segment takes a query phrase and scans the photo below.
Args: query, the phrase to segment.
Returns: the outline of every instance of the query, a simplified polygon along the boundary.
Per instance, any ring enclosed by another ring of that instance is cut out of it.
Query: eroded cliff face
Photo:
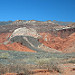
[[[57,36],[62,38],[66,38],[71,35],[71,34],[75,32],[75,23],[70,24],[65,26],[62,26],[58,28],[59,27],[55,28],[52,32],[49,33],[52,34],[53,36]]]
[[[56,36],[63,38],[66,38],[70,35],[75,32],[75,27],[71,28],[72,27],[68,28],[64,28],[53,31],[50,32],[51,35]]]

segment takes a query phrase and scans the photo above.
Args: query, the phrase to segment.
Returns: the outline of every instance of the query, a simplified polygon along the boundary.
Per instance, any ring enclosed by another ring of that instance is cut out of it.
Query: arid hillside
[[[44,50],[45,48],[45,51],[51,51],[51,49],[54,51],[53,49],[55,49],[55,51],[70,52],[75,52],[75,46],[74,48],[75,44],[74,46],[75,42],[75,25],[74,25],[75,23],[70,23],[70,24],[65,26],[64,24],[62,27],[62,25],[58,25],[62,22],[58,22],[58,23],[54,21],[55,22],[49,21],[51,20],[43,22],[39,21],[32,20],[28,21],[24,20],[17,20],[13,22],[9,25],[0,25],[0,47],[1,45],[0,49],[3,50],[14,50],[23,51],[27,51],[27,50],[30,51],[26,48],[29,48],[30,50],[34,50],[34,52],[37,51],[42,48]],[[65,23],[68,24],[68,23],[64,22],[63,24]],[[26,50],[24,50],[25,48]],[[22,41],[23,40],[25,41]],[[34,41],[31,41],[32,40]],[[36,47],[38,48],[35,48]]]
[[[17,20],[15,21],[10,23],[11,24],[6,24],[8,23],[8,22],[1,23],[0,28],[0,75],[74,75],[75,73],[75,23],[69,22],[51,21],[49,20],[44,22],[40,21],[32,20],[27,21],[25,20]],[[3,23],[7,23],[5,24]],[[3,24],[5,25],[2,25]]]

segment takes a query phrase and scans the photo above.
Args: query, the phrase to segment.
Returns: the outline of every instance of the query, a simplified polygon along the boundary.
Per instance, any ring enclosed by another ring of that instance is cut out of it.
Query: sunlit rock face
[[[23,28],[19,28],[17,29],[13,32],[11,37],[18,36],[31,36],[35,38],[39,37],[39,35],[35,29],[31,28],[21,27]]]

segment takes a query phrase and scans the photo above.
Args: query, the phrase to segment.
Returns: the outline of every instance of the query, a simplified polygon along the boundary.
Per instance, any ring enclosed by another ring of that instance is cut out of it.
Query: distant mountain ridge
[[[0,21],[0,25],[7,25],[12,23],[14,21]]]
[[[65,37],[71,34],[71,33],[75,32],[75,23],[72,23],[72,22],[60,22],[60,21],[53,21],[53,22],[51,20],[48,20],[48,21],[36,21],[36,20],[29,20],[29,21],[26,21],[26,20],[7,21],[7,22],[2,22],[5,23],[5,25],[3,25],[2,24],[0,25],[0,33],[4,33],[4,32],[11,32],[12,33],[15,29],[17,29],[17,28],[26,27],[26,28],[32,28],[35,29],[38,33],[47,32],[51,33],[52,35],[55,35],[55,36],[60,35],[61,37]],[[64,25],[60,25],[59,23],[64,24]],[[67,35],[64,34],[67,33]],[[70,25],[69,23],[71,23]],[[55,22],[55,23],[54,23]],[[58,23],[58,24],[57,23]],[[64,24],[65,23],[65,24]],[[68,24],[68,25],[67,24]]]
[[[0,25],[15,25],[13,24],[17,25],[16,24],[20,25],[25,24],[31,24],[29,23],[34,24],[46,23],[50,23],[62,25],[66,25],[74,23],[75,22],[65,22],[53,20],[53,21],[50,20],[46,21],[42,21],[30,20],[26,21],[28,20],[17,20],[15,21],[0,21]]]
[[[75,22],[65,22],[53,20],[52,22],[56,24],[62,25],[66,25],[74,23]]]

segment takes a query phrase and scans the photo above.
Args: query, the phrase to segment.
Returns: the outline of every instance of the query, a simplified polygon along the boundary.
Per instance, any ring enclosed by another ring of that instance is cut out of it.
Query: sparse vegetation
[[[67,61],[63,61],[69,59],[69,58],[72,59],[73,58],[74,60],[75,56],[75,53],[66,54],[62,53],[53,53],[41,52],[33,53],[29,52],[25,52],[11,51],[4,51],[0,50],[0,57],[1,55],[0,60],[0,66],[1,64],[0,68],[0,72],[4,74],[5,73],[7,72],[12,73],[10,72],[19,73],[25,73],[30,74],[30,70],[33,69],[38,69],[36,68],[41,69],[46,69],[51,72],[51,71],[55,70],[54,71],[60,72],[58,73],[63,73],[64,70],[63,69],[64,66],[61,64],[64,62],[68,63],[69,62],[73,62],[71,63],[75,62],[71,60]],[[27,64],[31,66],[28,67],[26,66]],[[34,64],[34,68],[33,66]]]
[[[72,60],[68,61],[68,63],[74,63],[75,65],[75,60]]]
[[[57,58],[49,58],[51,59],[46,59],[38,60],[38,64],[40,68],[47,69],[49,70],[47,71],[53,72],[51,71],[56,71],[60,73],[64,72],[63,71],[63,65],[62,67],[60,66],[61,64]]]
[[[11,65],[4,65],[0,64],[0,75],[2,74],[9,73],[15,73],[25,75],[30,75],[30,71],[28,69],[25,65],[20,65],[22,64],[18,65],[19,64],[15,65],[17,64],[13,65],[9,64]]]
[[[0,55],[0,59],[8,59],[9,58],[9,54],[7,53],[1,53]]]

